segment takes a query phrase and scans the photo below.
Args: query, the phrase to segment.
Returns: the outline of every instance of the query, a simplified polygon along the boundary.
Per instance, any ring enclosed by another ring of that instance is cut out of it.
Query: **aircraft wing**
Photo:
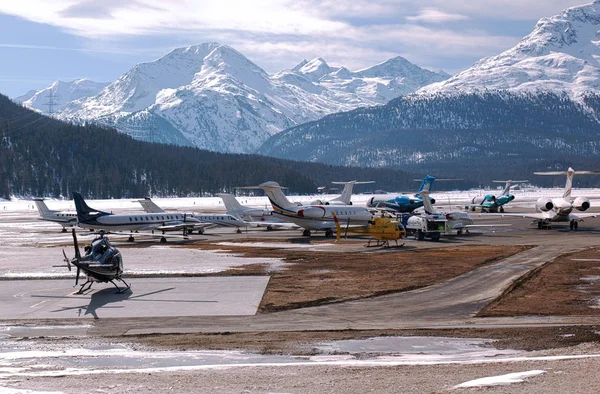
[[[258,221],[245,221],[245,223],[251,226],[262,227],[267,227],[269,226],[273,228],[295,229],[300,228],[297,224],[289,222],[278,222]]]
[[[542,213],[537,212],[539,213],[531,212],[533,213],[489,213],[481,214],[481,216],[486,217],[495,216],[504,217],[508,216],[509,217],[517,217],[535,219],[547,219],[547,217],[544,217]]]
[[[600,214],[600,213],[579,213],[575,214],[571,213],[570,216],[571,219],[575,219],[575,220],[579,219],[592,217],[595,218],[599,216]]]

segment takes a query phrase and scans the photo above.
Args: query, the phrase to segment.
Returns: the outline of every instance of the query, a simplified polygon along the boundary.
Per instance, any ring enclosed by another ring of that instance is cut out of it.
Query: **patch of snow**
[[[540,370],[531,370],[533,371],[528,371],[503,375],[482,378],[462,383],[453,387],[456,388],[481,387],[501,385],[505,385],[524,382],[523,381],[527,378],[540,375],[546,373],[546,371]]]

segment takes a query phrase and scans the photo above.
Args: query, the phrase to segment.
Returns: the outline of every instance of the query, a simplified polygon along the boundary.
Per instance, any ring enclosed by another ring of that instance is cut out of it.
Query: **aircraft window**
[[[134,221],[138,221],[138,218],[137,217],[133,218],[136,220]]]
[[[130,216],[129,218],[130,222],[133,221],[133,220]]]

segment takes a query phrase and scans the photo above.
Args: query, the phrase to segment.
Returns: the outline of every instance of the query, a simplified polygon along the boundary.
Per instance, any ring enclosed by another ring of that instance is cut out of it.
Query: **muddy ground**
[[[382,250],[378,253],[344,253],[312,251],[292,249],[246,247],[241,241],[239,246],[224,246],[209,244],[190,245],[185,247],[225,249],[242,254],[247,257],[274,257],[283,258],[287,264],[283,269],[267,272],[268,266],[258,265],[245,266],[226,271],[221,275],[270,275],[271,278],[259,308],[259,314],[341,302],[373,297],[412,290],[443,282],[479,267],[513,255],[529,248],[528,246],[505,246],[501,248],[493,246],[455,246],[442,248],[405,250],[401,249]]]
[[[413,330],[364,330],[285,332],[265,332],[243,333],[155,335],[128,337],[122,340],[129,343],[133,342],[152,347],[185,350],[209,349],[214,350],[244,350],[266,354],[281,354],[310,355],[319,353],[309,346],[314,343],[348,339],[357,339],[384,336],[432,336],[495,339],[493,346],[499,349],[510,349],[532,351],[568,347],[584,343],[600,343],[600,325],[590,326],[508,328],[485,329],[487,328],[467,329]]]
[[[477,316],[484,317],[496,317],[530,315],[592,316],[600,316],[600,249],[592,248],[582,252],[563,255],[539,268],[515,283],[510,289],[480,312]]]

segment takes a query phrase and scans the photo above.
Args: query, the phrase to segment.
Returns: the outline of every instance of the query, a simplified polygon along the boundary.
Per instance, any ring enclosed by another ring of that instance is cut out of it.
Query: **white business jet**
[[[39,219],[41,220],[54,222],[60,224],[62,227],[62,232],[67,232],[66,227],[72,227],[77,225],[77,212],[67,211],[50,210],[44,202],[44,199],[33,199],[40,215]]]
[[[258,186],[265,191],[272,205],[274,216],[288,221],[304,228],[303,235],[310,236],[312,230],[317,231],[321,230],[325,231],[325,235],[329,237],[333,236],[335,227],[335,221],[332,215],[334,211],[340,222],[351,224],[367,225],[372,218],[371,214],[366,208],[347,205],[315,205],[299,206],[289,201],[282,191],[280,186],[277,182],[269,181]]]
[[[278,228],[299,228],[296,224],[288,222],[282,219],[277,218],[272,215],[272,211],[267,209],[254,208],[240,204],[238,200],[231,194],[220,193],[215,195],[220,197],[223,201],[227,214],[242,220],[248,225],[259,227],[264,227],[269,231]]]
[[[93,209],[88,206],[82,196],[78,192],[73,192],[73,196],[77,213],[78,225],[83,228],[108,231],[121,231],[158,230],[163,232],[183,230],[185,236],[190,228],[194,228],[200,221],[192,215],[177,213],[137,213],[113,214]],[[133,243],[134,239],[131,234],[128,240]],[[162,235],[161,242],[166,242],[166,238]]]
[[[570,168],[566,171],[534,172],[535,175],[542,175],[546,176],[557,175],[567,175],[564,193],[562,197],[556,198],[541,197],[536,202],[535,209],[535,213],[526,213],[520,214],[516,213],[510,214],[503,214],[503,216],[517,216],[534,219],[531,224],[537,224],[538,229],[552,229],[552,223],[559,222],[568,222],[571,230],[577,229],[580,222],[587,217],[597,217],[598,213],[573,213],[573,210],[584,212],[590,208],[590,200],[585,197],[572,198],[571,195],[574,175],[599,175],[600,171],[576,171]]]
[[[190,216],[198,220],[197,224],[188,228],[188,233],[190,234],[197,229],[199,234],[203,234],[205,228],[217,226],[224,227],[232,227],[236,228],[238,233],[241,232],[240,228],[248,227],[248,224],[241,219],[230,214],[187,214]],[[154,203],[150,198],[147,197],[143,200],[137,200],[142,206],[145,212],[150,213],[166,213],[163,209]]]

